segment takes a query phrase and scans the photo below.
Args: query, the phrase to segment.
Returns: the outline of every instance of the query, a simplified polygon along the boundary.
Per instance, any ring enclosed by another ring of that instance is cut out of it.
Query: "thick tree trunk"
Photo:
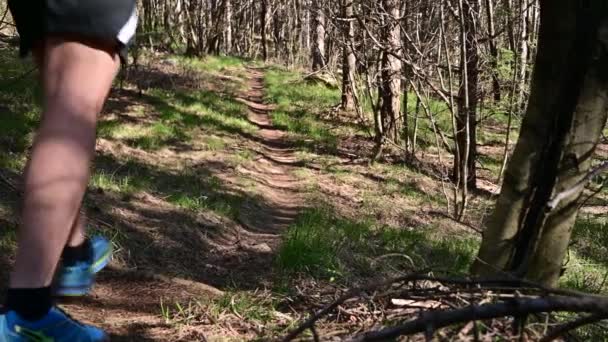
[[[384,134],[397,142],[401,130],[399,125],[401,105],[400,97],[401,93],[401,83],[402,61],[396,56],[401,53],[400,47],[401,39],[401,34],[399,22],[400,15],[399,0],[382,0],[383,7],[387,13],[387,17],[382,34],[382,38],[387,50],[383,54],[381,70],[382,79],[381,92],[382,102],[381,113],[384,129]]]
[[[582,181],[590,170],[591,160],[605,124],[608,107],[608,36],[608,3],[603,0],[580,1],[560,0],[542,0],[539,52],[537,57],[531,96],[519,139],[506,173],[503,187],[495,209],[487,222],[478,258],[472,269],[475,274],[485,276],[506,271],[549,286],[555,286],[562,272],[563,262],[571,236],[571,230],[576,217],[582,189],[560,202],[555,209],[548,206],[552,198]]]
[[[313,66],[312,64],[313,71],[318,71],[322,69],[326,66],[326,59],[325,38],[326,34],[325,23],[325,16],[324,11],[321,0],[313,0],[313,30],[314,28],[312,54]]]
[[[342,0],[343,17],[346,21],[343,25],[344,38],[345,42],[343,46],[343,70],[342,97],[341,106],[343,110],[353,110],[355,106],[354,93],[354,79],[356,68],[355,43],[355,31],[353,19],[354,14],[353,5],[353,0]]]

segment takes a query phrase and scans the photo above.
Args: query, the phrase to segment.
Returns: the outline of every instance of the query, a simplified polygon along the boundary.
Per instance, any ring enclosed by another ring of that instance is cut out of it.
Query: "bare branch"
[[[584,178],[571,188],[557,194],[547,205],[547,209],[550,211],[554,210],[562,201],[566,199],[583,190],[590,180],[594,177],[607,170],[608,170],[608,161],[605,161],[600,165],[587,174]]]
[[[351,339],[350,342],[384,341],[398,337],[426,332],[430,329],[434,331],[441,328],[460,323],[478,320],[484,320],[510,316],[518,316],[541,313],[562,311],[573,312],[586,312],[595,313],[604,317],[608,316],[608,298],[588,297],[573,297],[556,296],[547,298],[525,299],[515,299],[501,303],[467,307],[459,310],[426,312],[421,317],[398,326],[365,333]]]
[[[541,342],[549,342],[553,341],[569,332],[579,328],[583,326],[593,324],[608,318],[606,315],[597,314],[595,315],[586,316],[573,321],[569,322],[558,327],[554,329],[540,341]]]

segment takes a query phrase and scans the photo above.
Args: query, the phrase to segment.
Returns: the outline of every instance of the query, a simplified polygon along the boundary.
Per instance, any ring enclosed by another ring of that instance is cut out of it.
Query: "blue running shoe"
[[[112,243],[105,238],[97,236],[90,239],[91,247],[91,255],[89,260],[85,262],[80,262],[73,266],[68,266],[62,265],[58,271],[56,277],[54,284],[54,294],[57,296],[70,297],[87,295],[94,283],[95,274],[99,272],[109,264],[112,254]]]
[[[58,308],[53,308],[44,318],[36,322],[29,322],[22,319],[13,311],[10,311],[0,316],[0,342],[104,342],[109,341],[108,336],[100,329],[90,326],[82,324],[75,320]]]

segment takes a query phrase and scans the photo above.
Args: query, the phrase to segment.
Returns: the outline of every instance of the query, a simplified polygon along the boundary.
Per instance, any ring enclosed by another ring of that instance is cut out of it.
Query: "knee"
[[[75,92],[62,95],[48,99],[45,107],[45,111],[43,115],[43,122],[67,123],[73,125],[94,125],[104,103],[104,98],[90,94]]]

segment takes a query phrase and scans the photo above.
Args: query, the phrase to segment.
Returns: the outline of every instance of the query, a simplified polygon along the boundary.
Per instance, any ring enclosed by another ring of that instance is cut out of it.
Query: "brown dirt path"
[[[247,175],[257,180],[255,191],[265,200],[256,202],[250,201],[244,205],[239,218],[240,223],[253,231],[262,231],[280,233],[291,224],[304,206],[304,199],[302,193],[302,182],[292,174],[299,160],[295,151],[286,140],[286,133],[273,127],[269,114],[272,109],[271,105],[264,104],[264,79],[263,70],[250,68],[249,91],[237,100],[248,106],[249,110],[248,117],[249,121],[260,128],[257,137],[258,147],[256,152],[258,155],[254,162],[239,168],[239,172]],[[260,206],[260,202],[266,204]]]

